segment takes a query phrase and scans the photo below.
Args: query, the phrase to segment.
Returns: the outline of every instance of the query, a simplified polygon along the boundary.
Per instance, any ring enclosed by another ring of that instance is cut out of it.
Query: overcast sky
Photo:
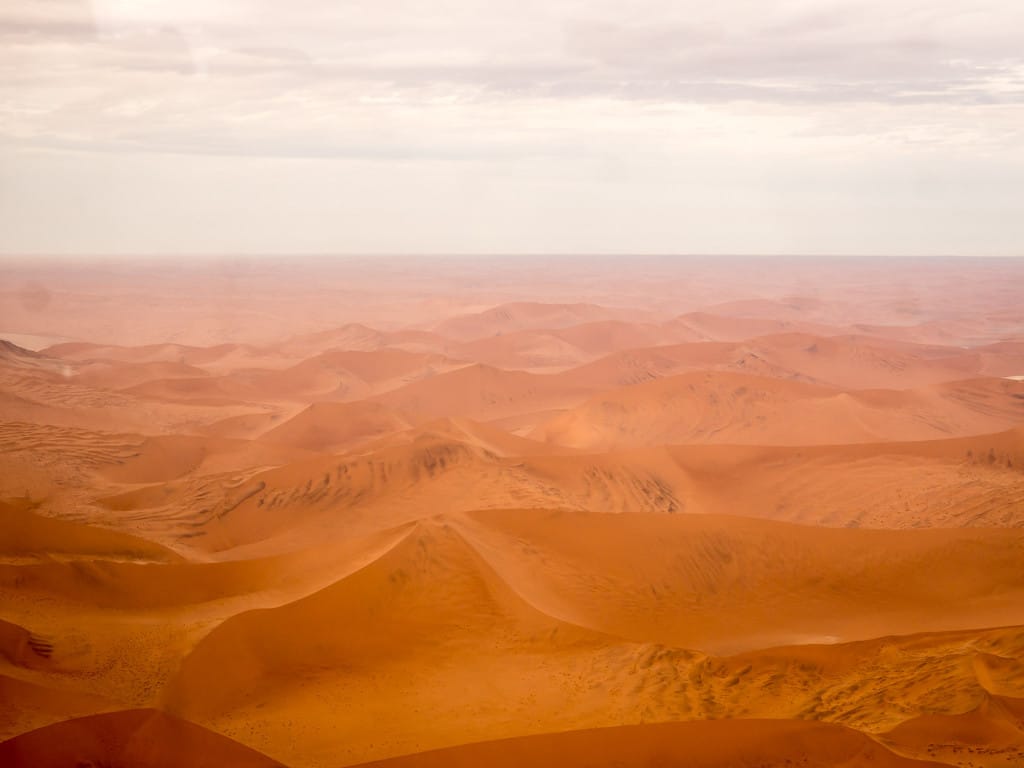
[[[0,253],[462,253],[571,252],[1024,255],[1024,2],[1015,0],[332,0],[5,0],[0,6]]]

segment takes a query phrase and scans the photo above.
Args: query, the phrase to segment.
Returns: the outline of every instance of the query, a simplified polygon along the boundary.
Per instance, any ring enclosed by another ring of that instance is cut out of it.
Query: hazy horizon
[[[890,261],[894,266],[911,262],[934,263],[986,263],[1011,264],[1024,261],[1024,254],[986,255],[955,254],[817,253],[642,253],[616,252],[566,253],[543,252],[521,253],[480,253],[458,252],[436,253],[146,253],[0,253],[0,269],[14,270],[54,267],[90,269],[106,267],[116,268],[137,266],[190,268],[243,269],[261,264],[272,266],[304,266],[310,268],[359,264],[369,267],[408,264],[413,267],[446,267],[461,263],[483,265],[490,263],[502,270],[541,263],[563,266],[622,269],[622,259],[631,264],[683,269],[688,265],[705,267],[716,263],[743,262],[802,266],[817,263],[821,265],[862,265],[883,267]]]

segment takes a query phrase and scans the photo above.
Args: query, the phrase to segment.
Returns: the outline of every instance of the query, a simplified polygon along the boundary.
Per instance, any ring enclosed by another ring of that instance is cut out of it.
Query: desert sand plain
[[[1024,261],[1009,260],[485,258],[4,261],[0,270],[0,766],[520,766],[947,766],[1008,768],[1024,766],[1024,380]]]

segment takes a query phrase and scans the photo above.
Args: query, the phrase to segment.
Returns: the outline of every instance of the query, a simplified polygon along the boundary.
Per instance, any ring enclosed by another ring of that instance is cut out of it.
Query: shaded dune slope
[[[130,710],[96,715],[65,721],[23,734],[0,744],[0,764],[14,768],[66,768],[70,766],[102,766],[106,768],[175,768],[182,765],[215,767],[234,766],[241,768],[281,768],[281,764],[243,745],[196,725],[154,710]]]
[[[824,765],[846,768],[869,765],[881,768],[938,768],[942,763],[917,760],[899,756],[860,733],[843,727],[821,723],[747,720],[670,723],[572,731],[473,744],[363,764],[362,768],[467,768],[486,765],[501,768],[531,765],[540,768],[618,768],[622,766],[645,768],[680,765],[696,768],[761,768],[765,766],[790,766],[794,768]]]

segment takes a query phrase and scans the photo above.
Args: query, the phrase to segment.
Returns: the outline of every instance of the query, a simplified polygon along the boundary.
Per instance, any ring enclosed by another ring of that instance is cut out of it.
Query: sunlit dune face
[[[1004,768],[1024,764],[1024,309],[1024,269],[1018,260],[637,259],[629,266],[599,258],[306,259],[278,260],[5,262],[0,268],[0,760],[3,766],[448,766],[950,766]]]

